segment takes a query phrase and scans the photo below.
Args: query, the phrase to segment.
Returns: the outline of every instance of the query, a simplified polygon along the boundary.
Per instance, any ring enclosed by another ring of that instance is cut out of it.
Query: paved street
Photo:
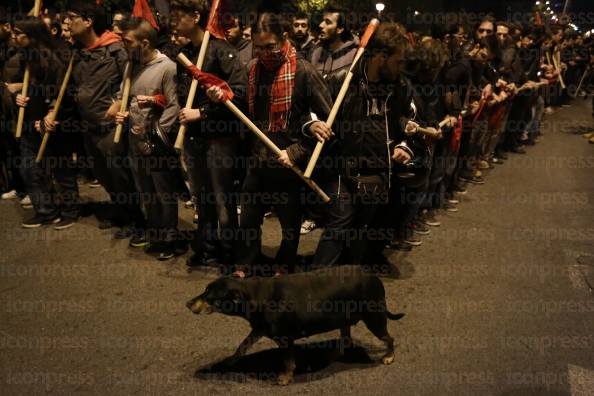
[[[75,394],[119,395],[270,394],[453,395],[594,395],[594,148],[575,131],[594,127],[588,101],[579,100],[545,119],[543,139],[525,155],[510,155],[508,162],[487,173],[484,186],[470,186],[458,212],[439,215],[442,225],[422,240],[424,245],[407,254],[390,252],[389,261],[398,269],[399,277],[383,277],[390,311],[407,313],[401,321],[388,323],[397,344],[395,363],[387,367],[375,362],[384,347],[361,323],[352,333],[358,347],[339,360],[335,349],[320,341],[337,338],[338,331],[300,341],[296,382],[284,388],[273,384],[272,378],[281,358],[270,340],[262,340],[231,372],[207,371],[209,366],[230,355],[250,330],[242,319],[219,315],[193,316],[184,305],[217,276],[213,271],[186,273],[183,257],[163,264],[127,247],[127,242],[113,240],[109,231],[99,231],[95,217],[87,217],[66,231],[20,229],[23,212],[15,201],[0,203],[0,393],[6,395]],[[277,218],[268,218],[265,225],[265,252],[270,252],[279,242]],[[320,229],[304,237],[300,253],[312,254]],[[83,186],[81,192],[85,200],[105,199],[104,192]],[[191,211],[181,208],[184,229],[191,228]]]

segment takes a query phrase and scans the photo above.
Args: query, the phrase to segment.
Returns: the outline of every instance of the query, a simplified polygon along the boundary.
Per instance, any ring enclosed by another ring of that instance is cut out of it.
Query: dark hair
[[[259,33],[273,33],[283,40],[284,33],[289,32],[290,27],[287,21],[282,14],[273,13],[269,12],[264,12],[259,15],[255,23],[252,27],[252,34]]]
[[[382,23],[377,29],[370,40],[367,47],[370,53],[374,51],[383,51],[389,55],[406,51],[411,46],[406,36],[406,30],[403,25],[396,23]]]
[[[308,22],[309,24],[309,15],[302,11],[297,11],[292,17],[293,20],[300,19],[306,19]]]
[[[497,58],[500,58],[499,44],[497,38],[493,35],[489,35],[485,37],[484,36],[481,40],[477,41],[481,48],[487,48],[491,54]]]
[[[208,0],[171,0],[170,5],[170,9],[173,10],[181,11],[188,14],[193,14],[197,12],[200,16],[199,25],[202,29],[205,29],[207,24],[210,9]]]
[[[68,6],[68,10],[76,13],[86,19],[92,20],[92,28],[97,35],[103,34],[111,25],[111,17],[108,16],[105,9],[102,5],[97,5],[94,1],[84,0],[72,0]]]
[[[432,38],[421,40],[414,50],[410,59],[414,63],[416,63],[418,73],[427,73],[441,70],[448,60],[448,55],[442,41]]]
[[[495,30],[497,22],[495,18],[494,17],[490,15],[486,15],[476,25],[474,30],[477,31],[481,24],[485,22],[489,22],[493,24],[493,27]]]
[[[31,41],[31,45],[37,49],[43,48],[51,50],[55,49],[55,44],[47,26],[40,17],[26,16],[21,19],[16,20],[14,23],[14,27],[20,30],[28,36]]]
[[[158,32],[153,28],[149,22],[142,18],[134,17],[130,18],[122,21],[121,27],[122,31],[126,32],[133,31],[135,36],[139,40],[148,40],[152,48],[156,47],[158,43]]]
[[[513,32],[513,29],[512,24],[509,23],[505,21],[497,21],[495,25],[495,29],[498,26],[503,26],[507,28],[509,32],[510,36]]]
[[[329,13],[338,13],[337,24],[337,28],[342,28],[344,29],[340,37],[343,41],[347,41],[351,39],[352,35],[349,23],[346,16],[347,10],[341,6],[331,3],[330,3],[322,10],[322,14]]]

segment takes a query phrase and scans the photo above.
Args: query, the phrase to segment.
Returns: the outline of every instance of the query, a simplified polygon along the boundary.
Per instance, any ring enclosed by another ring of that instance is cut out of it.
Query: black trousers
[[[93,127],[84,133],[83,141],[87,157],[80,161],[93,169],[94,174],[110,196],[112,207],[112,212],[109,217],[118,226],[134,225],[140,227],[144,226],[144,217],[142,213],[136,187],[131,172],[128,157],[128,146],[127,134],[123,133],[120,143],[113,143],[115,127]]]
[[[50,219],[56,216],[60,216],[64,218],[77,219],[79,215],[79,195],[77,181],[77,168],[72,156],[72,151],[65,149],[69,145],[63,140],[68,137],[57,134],[51,138],[41,163],[34,162],[41,144],[41,135],[36,132],[24,131],[20,141],[21,160],[20,171],[25,187],[37,215]],[[51,187],[53,179],[57,184],[59,189],[60,203],[58,204]]]
[[[185,142],[185,147],[182,160],[183,160],[189,177],[190,190],[198,211],[198,227],[196,235],[192,243],[192,249],[196,252],[220,253],[220,259],[229,264],[233,264],[236,251],[235,240],[238,226],[237,203],[236,194],[234,188],[234,177],[238,146],[238,139],[234,137],[228,137],[219,139],[203,140],[188,137]]]
[[[129,149],[132,173],[134,180],[146,218],[146,234],[149,242],[171,242],[177,239],[178,215],[178,199],[177,186],[180,175],[177,166],[177,158],[169,156],[143,155],[134,143],[135,138],[131,135]]]
[[[262,234],[261,229],[265,212],[273,205],[282,229],[282,240],[274,262],[284,271],[291,273],[295,270],[302,218],[302,208],[310,191],[305,191],[306,186],[290,169],[284,168],[279,164],[264,165],[258,166],[253,166],[249,168],[242,188],[240,226],[238,235],[239,251],[236,263],[239,267],[251,267],[255,262],[260,252]]]

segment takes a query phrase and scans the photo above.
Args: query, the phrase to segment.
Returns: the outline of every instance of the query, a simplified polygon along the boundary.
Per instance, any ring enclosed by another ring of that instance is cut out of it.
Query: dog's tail
[[[403,313],[394,314],[386,310],[386,314],[389,319],[392,320],[398,320],[405,316],[405,314]]]

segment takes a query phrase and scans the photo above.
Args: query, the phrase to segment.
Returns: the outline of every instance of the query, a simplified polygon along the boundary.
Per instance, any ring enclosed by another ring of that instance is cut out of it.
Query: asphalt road
[[[408,254],[390,252],[390,261],[400,272],[399,278],[383,278],[391,311],[406,312],[405,318],[388,326],[397,343],[396,362],[388,367],[375,362],[382,352],[382,345],[361,323],[352,332],[358,347],[339,360],[334,349],[321,341],[337,338],[338,331],[304,340],[299,350],[296,382],[283,388],[272,383],[280,357],[271,341],[263,340],[230,372],[207,369],[232,353],[250,329],[243,320],[220,315],[194,316],[185,308],[185,300],[200,293],[216,275],[211,272],[186,273],[183,259],[163,264],[127,247],[126,242],[112,240],[109,231],[98,231],[94,217],[85,218],[73,228],[59,232],[52,229],[26,230],[19,228],[23,213],[16,202],[0,202],[0,393],[6,395],[61,394],[159,395],[226,394],[283,394],[478,395],[593,395],[594,387],[594,147],[574,132],[594,127],[587,101],[580,101],[546,118],[543,140],[524,155],[512,155],[508,161],[487,174],[485,186],[471,186],[457,213],[439,215],[443,225],[424,238],[424,244]],[[265,223],[265,244],[268,251],[277,246],[279,228],[274,217]],[[301,253],[312,253],[320,230],[303,238]],[[82,197],[94,200],[104,198],[104,193],[82,186]],[[190,211],[180,209],[184,228],[190,228]]]

